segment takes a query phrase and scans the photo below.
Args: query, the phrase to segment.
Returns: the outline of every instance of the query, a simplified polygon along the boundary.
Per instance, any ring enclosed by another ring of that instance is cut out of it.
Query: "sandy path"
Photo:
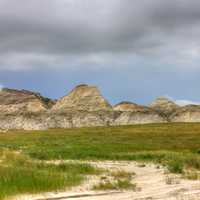
[[[133,182],[137,184],[137,189],[134,191],[102,191],[96,192],[91,190],[92,186],[99,181],[100,177],[95,176],[89,177],[87,181],[82,185],[74,188],[66,192],[54,193],[45,193],[40,195],[32,196],[29,195],[16,198],[14,200],[66,200],[70,199],[83,200],[143,200],[181,200],[200,200],[200,180],[198,181],[183,180],[181,178],[171,174],[166,174],[166,170],[162,168],[158,168],[157,166],[152,164],[148,164],[144,167],[141,167],[138,163],[134,162],[129,162],[123,161],[117,162],[108,161],[104,162],[90,162],[91,164],[101,168],[107,169],[111,171],[116,171],[121,170],[129,172],[133,172],[136,174],[133,179]],[[167,177],[170,177],[170,180],[173,180],[171,184],[167,184],[166,181]]]

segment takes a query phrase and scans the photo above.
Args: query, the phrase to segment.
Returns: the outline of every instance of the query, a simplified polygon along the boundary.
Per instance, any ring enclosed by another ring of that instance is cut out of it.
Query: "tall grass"
[[[1,158],[2,161],[0,165],[0,199],[4,199],[5,197],[19,194],[28,193],[36,193],[46,191],[54,191],[64,189],[67,187],[71,187],[80,184],[83,179],[84,179],[84,175],[97,173],[97,170],[89,165],[85,164],[67,163],[53,164],[49,164],[42,162],[35,161],[26,156],[16,153],[6,151],[5,153],[2,153]]]

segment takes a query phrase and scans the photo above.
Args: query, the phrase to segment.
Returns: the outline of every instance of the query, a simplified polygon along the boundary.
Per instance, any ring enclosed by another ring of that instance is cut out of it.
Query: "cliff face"
[[[173,122],[200,122],[200,106],[189,105],[191,106],[180,107],[173,102],[165,98],[159,98],[149,106],[144,106],[129,102],[122,102],[112,107],[103,97],[96,86],[80,85],[73,89],[70,93],[57,101],[54,101],[43,97],[38,93],[22,90],[4,89],[0,91],[0,129],[15,129],[38,130],[52,128],[65,128],[80,127],[103,126],[125,125],[150,123]]]

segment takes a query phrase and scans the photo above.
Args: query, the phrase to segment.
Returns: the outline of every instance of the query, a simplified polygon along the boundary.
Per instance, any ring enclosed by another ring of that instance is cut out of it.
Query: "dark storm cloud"
[[[200,52],[199,48],[200,42],[199,36],[200,32],[200,2],[196,0],[133,0],[49,0],[0,0],[0,59],[1,69],[9,68],[10,65],[12,69],[24,69],[28,67],[56,65],[64,64],[68,65],[74,60],[79,61],[92,59],[96,61],[104,60],[106,66],[106,59],[111,55],[122,55],[130,58],[134,55],[145,56],[154,56],[158,55],[160,59],[171,59],[171,62],[177,63],[177,58],[182,59],[195,60]]]

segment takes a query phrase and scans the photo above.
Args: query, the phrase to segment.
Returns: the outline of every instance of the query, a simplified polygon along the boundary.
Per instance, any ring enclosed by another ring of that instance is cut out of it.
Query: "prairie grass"
[[[0,148],[6,148],[19,151],[22,151],[34,158],[46,160],[55,159],[111,159],[109,160],[118,159],[131,159],[131,157],[136,158],[139,156],[143,159],[151,159],[153,151],[161,156],[165,152],[196,153],[194,154],[199,155],[200,143],[199,141],[200,137],[200,124],[181,124],[154,124],[116,127],[111,127],[103,128],[105,127],[89,128],[65,129],[52,129],[44,131],[11,131],[5,134],[0,134]],[[142,152],[149,152],[149,154],[142,154]]]
[[[34,193],[59,190],[78,185],[83,181],[84,175],[95,174],[99,171],[95,169],[87,164],[66,163],[54,164],[48,164],[43,162],[39,162],[29,158],[28,156],[25,156],[15,152],[5,151],[7,152],[1,152],[0,175],[0,199],[4,199],[6,197],[26,193]]]
[[[56,160],[129,160],[140,161],[141,163],[152,162],[158,163],[167,167],[171,173],[184,173],[185,169],[190,170],[200,170],[200,123],[166,123],[164,124],[154,124],[127,126],[111,127],[80,128],[72,129],[52,129],[44,131],[27,131],[15,130],[0,134],[0,199],[7,195],[11,195],[24,193],[56,190],[80,184],[86,174],[94,173],[95,169],[88,165],[72,163],[66,164],[62,163],[58,165],[47,164],[43,161]]]

